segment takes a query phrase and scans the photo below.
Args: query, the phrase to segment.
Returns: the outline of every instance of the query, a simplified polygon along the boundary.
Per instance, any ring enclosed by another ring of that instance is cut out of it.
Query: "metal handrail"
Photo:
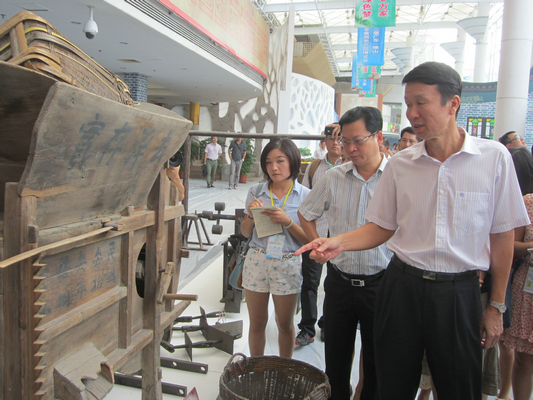
[[[182,203],[187,214],[188,212],[189,186],[189,178],[191,166],[191,139],[193,136],[198,137],[210,136],[225,137],[240,137],[243,139],[277,139],[286,138],[294,140],[320,140],[325,139],[323,135],[292,134],[284,133],[254,133],[232,132],[209,131],[191,130],[188,135],[184,145],[184,182],[185,194]]]

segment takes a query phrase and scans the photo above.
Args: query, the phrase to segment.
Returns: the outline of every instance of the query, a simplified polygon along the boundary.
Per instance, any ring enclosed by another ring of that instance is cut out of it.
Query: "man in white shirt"
[[[372,248],[388,240],[387,248],[396,253],[388,267],[377,294],[375,321],[376,364],[380,400],[390,400],[415,398],[420,377],[422,355],[425,350],[439,400],[481,400],[482,348],[494,347],[503,329],[502,314],[505,310],[504,299],[513,254],[514,228],[530,224],[509,152],[498,143],[469,136],[459,131],[455,121],[460,105],[462,85],[460,75],[446,64],[427,62],[416,67],[404,77],[407,116],[415,132],[423,141],[397,154],[391,159],[365,215],[367,224],[351,232],[327,239],[317,239],[297,252],[315,249],[310,256],[324,262],[342,252]],[[492,289],[489,307],[482,313],[480,300],[478,270],[486,270],[491,267]]]
[[[301,293],[301,320],[298,326],[300,331],[296,337],[296,345],[303,346],[310,344],[314,341],[315,331],[315,326],[318,317],[317,302],[317,296],[323,265],[309,258],[309,251],[302,255],[302,273],[303,279]],[[302,185],[312,190],[328,170],[341,163],[341,157],[342,149],[338,135],[341,127],[337,124],[327,125],[334,129],[326,134],[325,140],[327,152],[323,158],[314,160],[307,167],[302,181]],[[326,237],[328,234],[328,220],[326,211],[316,222],[316,227],[319,237]],[[323,330],[323,317],[318,322],[319,327]]]
[[[390,149],[390,145],[388,139],[384,138],[382,143],[380,146],[380,152],[384,154],[387,159],[388,159],[394,155]]]
[[[217,142],[217,136],[212,136],[212,142],[206,145],[205,151],[204,164],[207,171],[206,182],[207,180],[207,187],[210,188],[214,187],[213,183],[217,169],[217,163],[219,158],[222,153],[221,146]]]
[[[327,151],[326,146],[325,139],[324,139],[320,141],[319,146],[315,151],[313,155],[313,159],[321,159],[326,155]]]
[[[329,378],[331,386],[331,400],[350,400],[350,381],[356,333],[358,322],[361,327],[364,379],[360,400],[374,400],[377,395],[376,371],[374,360],[374,343],[373,336],[375,296],[379,285],[392,255],[384,244],[368,250],[355,252],[345,252],[329,262],[327,275],[324,283],[325,293],[325,303],[324,316],[326,373]],[[319,238],[315,222],[327,211],[330,235],[335,236],[355,229],[365,224],[364,212],[377,187],[388,161],[378,148],[383,139],[382,132],[383,121],[380,111],[373,107],[357,107],[345,113],[340,120],[342,146],[350,157],[351,161],[329,170],[297,209],[301,225],[309,238]]]

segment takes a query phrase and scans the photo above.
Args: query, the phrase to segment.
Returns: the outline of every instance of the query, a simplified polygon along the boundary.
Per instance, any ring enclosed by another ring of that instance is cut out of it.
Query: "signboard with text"
[[[372,79],[367,79],[369,87],[367,90],[364,90],[359,93],[365,97],[375,97],[376,95],[376,81]]]
[[[370,78],[371,79],[379,79],[381,76],[382,65],[357,65],[357,77],[360,79]]]
[[[355,26],[374,27],[379,27],[396,26],[396,0],[355,0]]]
[[[384,54],[385,28],[359,28],[358,31],[357,58],[357,64],[366,65],[384,65]]]

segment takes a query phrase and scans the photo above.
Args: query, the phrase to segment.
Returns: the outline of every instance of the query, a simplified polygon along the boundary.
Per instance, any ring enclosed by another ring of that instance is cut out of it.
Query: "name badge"
[[[283,254],[282,250],[285,238],[283,235],[273,235],[268,237],[268,243],[266,251],[266,258],[281,259]]]
[[[529,267],[525,282],[524,286],[523,291],[527,293],[533,294],[533,267]]]

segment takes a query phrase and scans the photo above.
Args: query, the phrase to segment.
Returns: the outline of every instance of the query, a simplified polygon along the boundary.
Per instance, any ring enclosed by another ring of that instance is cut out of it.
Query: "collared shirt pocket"
[[[465,232],[470,233],[482,231],[487,223],[490,195],[486,193],[465,192],[461,191],[456,192],[453,214],[454,212],[453,222],[456,229]]]

